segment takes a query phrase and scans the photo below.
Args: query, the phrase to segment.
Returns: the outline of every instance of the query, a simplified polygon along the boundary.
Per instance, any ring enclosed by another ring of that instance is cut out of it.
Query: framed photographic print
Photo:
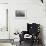
[[[26,11],[24,10],[16,10],[15,13],[15,17],[18,18],[26,18]]]

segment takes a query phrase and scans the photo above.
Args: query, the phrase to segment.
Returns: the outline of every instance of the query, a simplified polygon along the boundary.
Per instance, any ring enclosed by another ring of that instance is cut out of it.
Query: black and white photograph
[[[0,46],[46,46],[46,0],[0,0]]]
[[[25,10],[20,10],[22,9],[18,10],[15,10],[15,18],[20,19],[28,18],[27,17],[27,11]]]
[[[15,12],[16,16],[17,17],[25,17],[25,15],[24,11],[20,10],[16,10],[16,14]]]

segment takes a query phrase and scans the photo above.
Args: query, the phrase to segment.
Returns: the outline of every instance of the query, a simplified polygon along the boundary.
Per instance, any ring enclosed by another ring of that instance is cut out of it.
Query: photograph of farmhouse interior
[[[46,46],[46,0],[0,0],[0,46]]]

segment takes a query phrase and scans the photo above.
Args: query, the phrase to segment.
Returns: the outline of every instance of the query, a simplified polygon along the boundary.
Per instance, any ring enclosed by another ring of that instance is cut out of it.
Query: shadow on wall
[[[40,25],[40,38],[42,41],[42,45],[45,46],[44,43],[43,31],[43,27],[44,26]]]

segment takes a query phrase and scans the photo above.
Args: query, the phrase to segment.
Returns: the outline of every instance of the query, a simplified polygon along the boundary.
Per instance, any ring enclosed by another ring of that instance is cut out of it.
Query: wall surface
[[[45,9],[45,5],[46,7],[45,3],[43,5],[40,0],[0,0],[0,4],[2,2],[8,2],[9,6],[8,4],[8,11],[9,9],[8,14],[9,12],[8,16],[9,14],[8,18],[9,16],[8,22],[9,20],[8,25],[9,26],[8,29],[10,33],[10,38],[15,38],[13,37],[14,33],[14,32],[18,31],[21,32],[23,30],[27,30],[27,23],[40,23],[42,26],[42,30],[43,28],[42,32],[43,30],[44,41],[46,45],[46,35],[45,37],[46,33],[46,22]],[[18,18],[18,20],[15,16],[15,11],[18,10],[25,10],[26,14],[27,17],[25,18]],[[43,1],[45,2],[45,0]]]
[[[0,0],[0,3],[8,3],[8,0]]]
[[[44,38],[45,43],[46,41],[46,35],[45,37],[46,31],[46,22],[45,9],[45,4],[42,4],[40,0],[11,0],[13,1],[10,0],[9,3],[9,29],[11,38],[13,38],[13,36],[14,32],[19,31],[20,32],[24,30],[24,31],[27,30],[27,23],[40,23],[42,26],[42,30]],[[27,17],[25,18],[18,18],[18,20],[15,16],[15,11],[18,10],[25,10],[26,14]]]

